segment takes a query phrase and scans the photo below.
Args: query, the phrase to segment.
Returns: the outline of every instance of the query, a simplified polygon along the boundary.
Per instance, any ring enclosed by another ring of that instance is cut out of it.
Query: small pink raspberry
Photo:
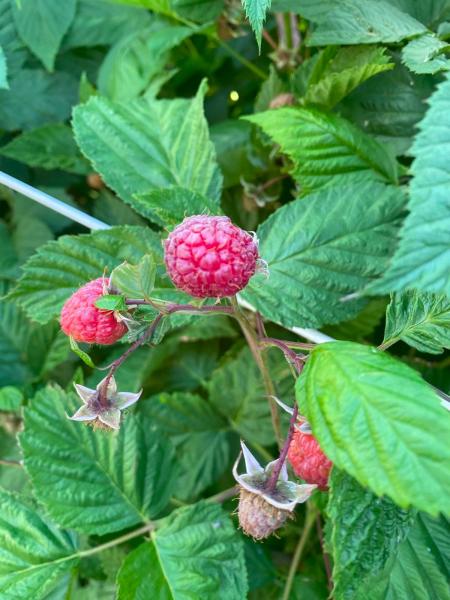
[[[233,224],[228,217],[199,215],[185,218],[170,234],[165,242],[165,261],[168,273],[175,286],[193,296],[198,298],[232,296],[244,288],[256,270],[258,258],[258,246],[253,236]]]
[[[242,487],[240,489],[238,512],[239,524],[245,533],[257,540],[261,540],[266,538],[283,526],[287,518],[293,518],[293,511],[283,510],[274,506],[265,500],[263,497],[253,493]]]
[[[79,342],[93,343],[103,345],[113,344],[127,332],[125,324],[117,320],[113,311],[100,309],[95,306],[95,301],[104,294],[104,286],[109,284],[109,278],[99,278],[86,284],[75,292],[66,302],[62,308],[60,320],[61,327],[65,334],[72,337]]]
[[[332,463],[322,451],[317,440],[313,435],[300,431],[296,428],[288,453],[288,458],[296,475],[308,483],[318,485],[319,489],[326,490],[328,486],[328,479]]]

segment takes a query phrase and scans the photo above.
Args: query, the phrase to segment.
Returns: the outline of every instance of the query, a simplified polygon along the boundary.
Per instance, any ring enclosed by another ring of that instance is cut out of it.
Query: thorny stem
[[[306,356],[296,354],[284,341],[273,338],[264,337],[259,339],[259,343],[271,346],[275,346],[281,349],[289,363],[293,366],[297,373],[300,374],[304,365],[304,361],[306,358]]]
[[[276,487],[279,477],[281,471],[285,462],[292,439],[294,434],[295,426],[298,414],[298,407],[296,402],[293,408],[293,412],[290,421],[289,427],[288,434],[281,450],[280,455],[277,462],[274,467],[270,477],[267,483],[266,489],[269,494],[274,491]]]
[[[246,318],[238,306],[236,298],[232,296],[231,302],[235,312],[235,317],[239,324],[262,376],[270,407],[272,424],[279,447],[282,445],[282,440],[278,410],[276,403],[273,398],[276,394],[271,378],[259,347],[258,341],[254,331],[249,324]]]
[[[319,537],[322,549],[323,559],[326,573],[327,577],[327,585],[330,592],[331,592],[333,587],[332,578],[332,573],[330,561],[330,558],[324,547],[324,537],[323,532],[320,515],[318,514],[316,518],[316,524]]]
[[[302,555],[315,521],[316,515],[316,510],[309,504],[307,504],[307,509],[304,526],[303,530],[293,556],[283,593],[282,600],[287,600],[289,599],[293,583]]]

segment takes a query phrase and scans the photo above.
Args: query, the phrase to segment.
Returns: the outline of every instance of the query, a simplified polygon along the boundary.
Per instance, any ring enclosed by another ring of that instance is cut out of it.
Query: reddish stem
[[[281,471],[285,462],[294,433],[296,420],[298,415],[298,408],[297,403],[295,403],[290,421],[288,434],[281,450],[279,458],[273,469],[272,473],[267,483],[266,491],[270,493],[274,491],[276,487],[279,477]]]
[[[316,520],[317,529],[321,545],[325,569],[327,577],[327,585],[330,592],[331,592],[333,587],[332,578],[332,571],[330,562],[330,558],[324,547],[324,539],[323,530],[321,522],[320,515],[317,515]]]
[[[296,354],[284,341],[277,339],[273,338],[263,337],[259,341],[265,344],[276,346],[282,350],[286,358],[294,367],[298,374],[300,374],[303,368],[306,356]]]

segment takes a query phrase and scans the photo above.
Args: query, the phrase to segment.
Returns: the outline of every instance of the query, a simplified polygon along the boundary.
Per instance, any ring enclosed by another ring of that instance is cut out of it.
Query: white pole
[[[78,209],[67,204],[5,173],[0,170],[0,183],[6,186],[60,214],[65,216],[74,221],[83,225],[92,230],[109,229],[108,225],[97,219],[86,214]]]

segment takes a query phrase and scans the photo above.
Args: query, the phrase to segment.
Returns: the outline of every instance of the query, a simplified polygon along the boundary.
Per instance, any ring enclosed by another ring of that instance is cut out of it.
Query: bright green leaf
[[[15,411],[19,409],[23,401],[23,395],[20,389],[16,387],[10,386],[0,387],[0,410],[5,411]]]
[[[99,97],[91,98],[87,103],[76,108],[74,112],[73,123],[76,138],[83,152],[91,161],[106,183],[116,191],[122,198],[133,206],[133,196],[153,189],[175,186],[181,186],[215,200],[220,198],[222,178],[216,162],[214,148],[209,139],[209,133],[203,110],[203,101],[206,87],[203,83],[194,99],[156,100],[140,99],[126,105],[115,103]]]
[[[59,524],[91,534],[103,534],[123,529],[155,517],[164,509],[174,489],[174,468],[172,447],[151,427],[144,427],[140,421],[132,415],[126,415],[118,434],[95,431],[84,423],[68,420],[67,414],[72,415],[79,407],[82,401],[73,394],[65,394],[60,388],[49,386],[39,392],[25,411],[25,429],[20,438],[26,468],[32,480],[36,497],[46,506],[47,511]]]
[[[348,319],[354,316],[361,310],[363,303],[360,299],[348,299],[344,301],[344,297],[363,287],[386,269],[387,263],[395,248],[399,222],[403,212],[404,198],[400,189],[374,182],[363,184],[325,189],[288,204],[280,209],[260,226],[257,232],[260,243],[260,255],[268,263],[269,277],[255,276],[242,295],[268,318],[287,326],[294,326],[301,322],[304,327],[315,327]]]
[[[177,15],[189,20],[203,23],[207,23],[216,20],[224,9],[225,0],[170,0],[170,5]]]
[[[380,499],[369,490],[363,488],[351,477],[344,472],[335,468],[332,472],[330,484],[331,488],[327,512],[331,524],[330,545],[333,558],[333,579],[334,585],[333,596],[337,599],[354,599],[356,590],[361,587],[364,580],[371,578],[381,571],[392,553],[394,553],[399,543],[405,538],[414,519],[415,514],[401,509],[388,499],[384,498]]]
[[[47,70],[53,71],[55,59],[63,37],[75,17],[76,0],[40,0],[20,0],[20,2],[13,0],[12,3],[14,19],[20,36],[33,53],[41,60]]]
[[[154,256],[150,254],[145,254],[139,262],[135,265],[124,262],[113,270],[111,274],[111,285],[117,289],[128,298],[137,299],[149,299],[154,289],[156,274],[156,265]]]
[[[426,27],[421,23],[386,0],[347,0],[337,3],[333,0],[298,0],[298,10],[303,17],[311,20],[317,25],[308,40],[308,44],[317,46],[336,44],[371,44],[379,42],[389,43],[398,42],[426,31]]]
[[[386,326],[383,344],[389,346],[397,341],[401,340],[420,351],[435,354],[443,352],[445,348],[450,348],[450,300],[447,296],[413,291],[408,291],[401,293],[393,293],[386,315]]]
[[[117,311],[126,310],[127,308],[124,297],[120,295],[107,294],[102,296],[95,301],[95,306],[101,309],[111,311]]]
[[[241,600],[246,597],[248,587],[242,540],[237,534],[229,518],[219,506],[202,502],[176,511],[162,522],[160,527],[151,534],[152,540],[143,544],[128,555],[118,575],[119,590],[118,600],[142,600],[149,597],[167,600],[187,600],[191,598],[214,598],[218,600]]]
[[[443,53],[450,48],[450,46],[432,34],[426,34],[409,42],[403,49],[402,54],[402,58],[405,65],[414,72],[421,74],[428,73],[432,74],[441,71],[446,71],[450,70],[450,61]]]
[[[380,144],[343,118],[317,110],[286,107],[253,115],[245,118],[258,125],[279,145],[281,150],[291,158],[294,164],[292,174],[301,187],[302,193],[308,193],[321,187],[342,185],[343,183],[373,179],[391,182],[396,182],[397,178],[396,162],[387,150]]]
[[[20,598],[41,598],[54,587],[59,579],[74,568],[78,562],[75,541],[72,536],[55,525],[45,517],[40,515],[32,504],[19,496],[0,489],[0,501],[2,508],[0,518],[0,594],[3,600],[16,600]]]
[[[263,25],[267,12],[270,8],[271,4],[271,0],[241,0],[247,17],[254,32],[259,49],[261,51],[261,40]]]
[[[105,268],[112,269],[123,260],[138,261],[145,254],[154,252],[161,253],[161,248],[158,236],[148,228],[123,226],[83,235],[62,237],[41,247],[36,254],[25,264],[24,273],[10,297],[16,298],[33,320],[44,323],[58,315],[66,299],[82,284],[102,276]]]
[[[401,507],[412,506],[435,515],[440,511],[450,514],[450,481],[447,476],[450,453],[448,442],[450,434],[450,420],[431,387],[421,379],[417,372],[389,355],[374,348],[350,342],[329,342],[316,347],[311,354],[304,370],[297,382],[296,390],[300,412],[308,418],[323,450],[336,466],[348,472],[362,485],[370,487],[377,495],[388,495]]]
[[[38,167],[51,170],[58,169],[79,174],[85,174],[89,172],[89,164],[80,153],[74,140],[72,131],[67,125],[60,123],[46,125],[21,134],[0,149],[0,154],[34,167]]]
[[[414,176],[410,185],[409,214],[405,221],[398,249],[389,267],[381,280],[368,287],[371,292],[382,293],[414,288],[430,292],[443,292],[450,296],[450,272],[449,268],[450,250],[450,165],[448,159],[450,144],[450,124],[447,117],[450,111],[450,76],[445,80],[431,97],[429,110],[420,124],[420,129],[411,152],[415,157],[411,170]]]

